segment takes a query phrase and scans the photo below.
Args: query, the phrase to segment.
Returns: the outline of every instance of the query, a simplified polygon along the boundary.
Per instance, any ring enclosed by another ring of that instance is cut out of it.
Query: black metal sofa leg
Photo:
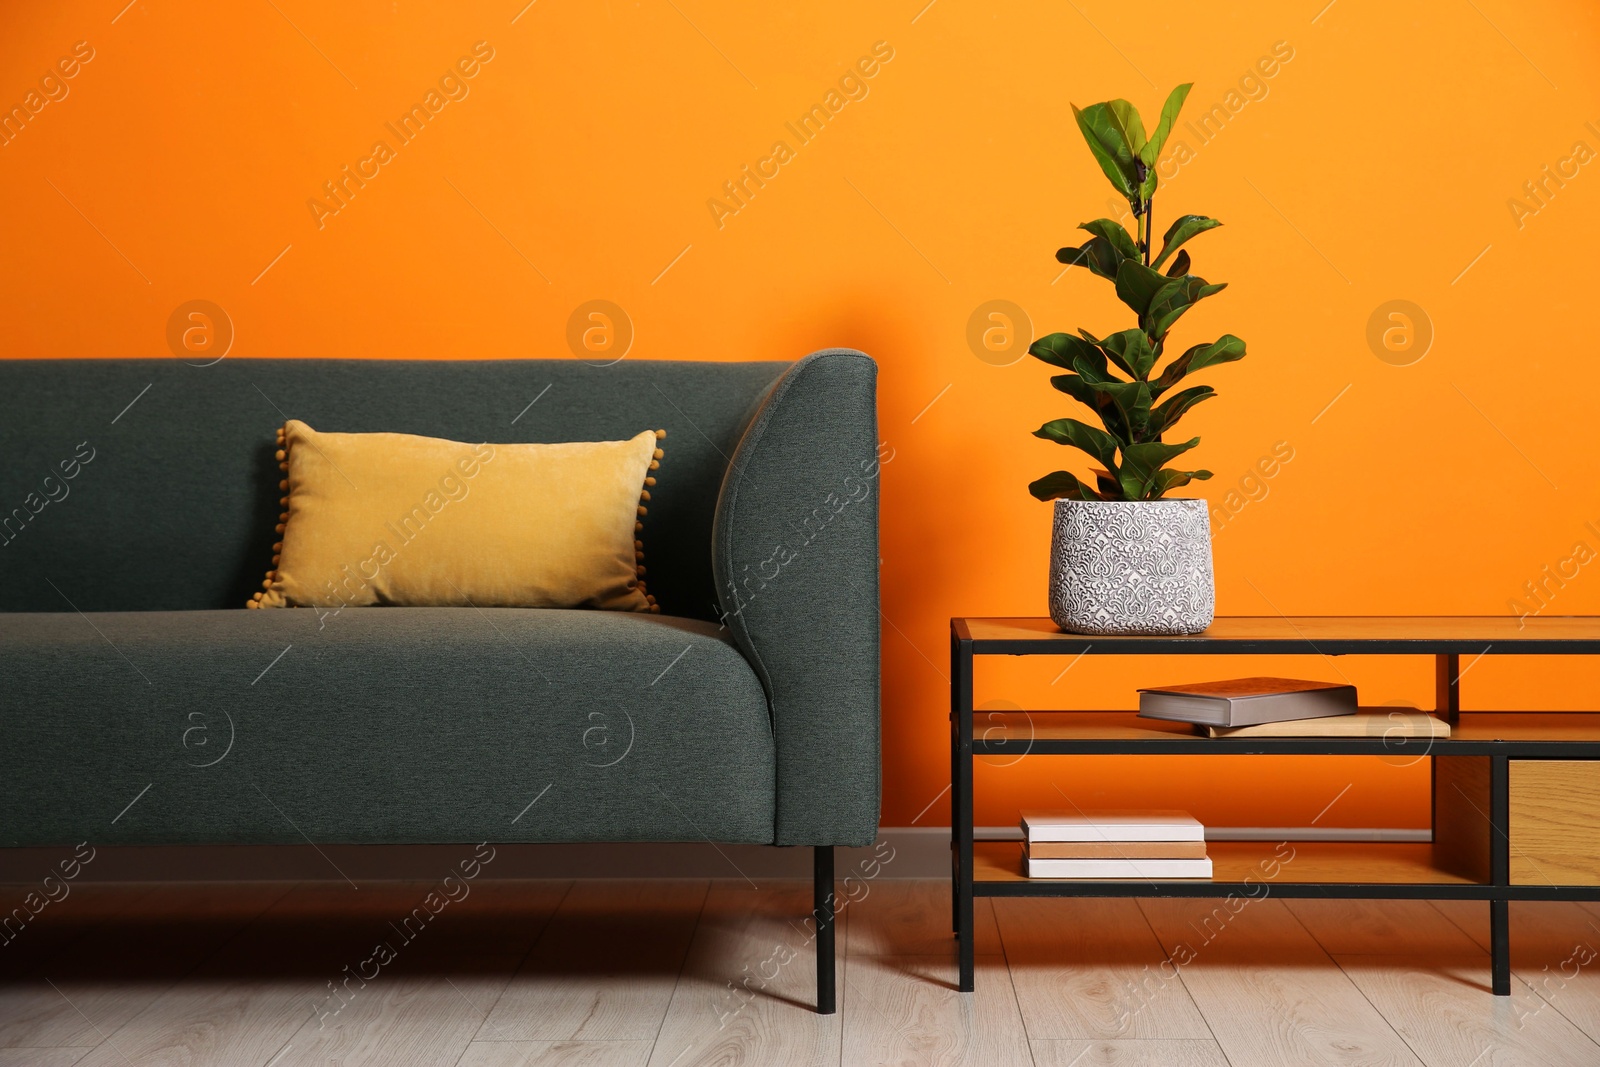
[[[836,1011],[835,969],[835,928],[834,855],[832,846],[814,846],[814,903],[813,918],[816,925],[817,999],[817,1013],[832,1014]]]

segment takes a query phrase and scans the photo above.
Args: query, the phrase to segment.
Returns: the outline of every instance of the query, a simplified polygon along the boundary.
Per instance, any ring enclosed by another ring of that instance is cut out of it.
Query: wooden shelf
[[[1056,711],[974,712],[974,754],[1014,757],[1025,754],[1121,753],[1128,754],[1248,754],[1255,753],[1347,755],[1448,754],[1489,754],[1498,745],[1516,745],[1523,755],[1551,755],[1537,746],[1592,745],[1598,750],[1580,754],[1600,757],[1600,712],[1463,712],[1448,738],[1351,737],[1209,738],[1198,735],[1186,724],[1141,718],[1133,711]]]
[[[1339,885],[1474,886],[1483,884],[1435,867],[1433,845],[1423,843],[1322,842],[1293,841],[1284,846],[1277,842],[1211,841],[1206,848],[1214,863],[1214,878],[1148,881],[1064,879],[1030,879],[1022,873],[1020,841],[974,843],[974,890],[983,896],[986,887],[1005,885],[1043,890],[1081,886],[1092,890],[1081,895],[1103,895],[1109,886],[1127,886],[1146,891],[1148,895],[1173,895],[1173,890],[1249,883],[1258,892],[1273,893],[1279,887],[1297,885]]]
[[[1469,741],[1541,742],[1587,742],[1600,741],[1600,713],[1588,712],[1462,712],[1459,723],[1453,729],[1452,740]]]

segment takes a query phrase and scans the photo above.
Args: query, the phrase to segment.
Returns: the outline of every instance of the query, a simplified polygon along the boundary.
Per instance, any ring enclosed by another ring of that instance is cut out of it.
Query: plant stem
[[[1144,222],[1145,237],[1144,252],[1144,262],[1146,266],[1150,266],[1153,241],[1153,195],[1145,201]]]

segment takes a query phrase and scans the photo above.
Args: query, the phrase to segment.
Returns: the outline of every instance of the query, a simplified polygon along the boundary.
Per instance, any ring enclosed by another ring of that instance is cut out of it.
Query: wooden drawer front
[[[1512,760],[1509,765],[1509,797],[1510,881],[1515,884],[1600,886],[1600,760]]]

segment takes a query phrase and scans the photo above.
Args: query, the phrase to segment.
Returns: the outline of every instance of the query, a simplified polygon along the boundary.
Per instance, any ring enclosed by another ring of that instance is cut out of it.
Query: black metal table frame
[[[1347,642],[1266,639],[1255,641],[1236,640],[1219,649],[1201,641],[1162,639],[1105,641],[1091,636],[1064,635],[1050,641],[973,640],[962,618],[952,618],[951,671],[952,778],[951,783],[953,928],[958,941],[959,991],[974,990],[974,897],[1221,897],[1259,894],[1259,883],[1191,880],[983,881],[974,880],[973,760],[982,755],[1017,755],[1015,741],[974,740],[974,657],[981,655],[1254,655],[1431,655],[1435,660],[1436,710],[1454,724],[1460,720],[1460,656],[1490,655],[1600,654],[1600,641],[1524,642],[1504,651],[1445,640],[1428,642],[1363,639]],[[1510,883],[1509,766],[1510,759],[1600,759],[1600,737],[1593,741],[1470,740],[1419,738],[1217,738],[1198,745],[1190,736],[1133,739],[1030,739],[1026,755],[1350,755],[1489,756],[1490,881],[1481,883],[1273,882],[1270,894],[1286,898],[1487,900],[1490,904],[1492,992],[1499,997],[1511,995],[1509,900],[1600,901],[1600,886],[1542,886]]]

